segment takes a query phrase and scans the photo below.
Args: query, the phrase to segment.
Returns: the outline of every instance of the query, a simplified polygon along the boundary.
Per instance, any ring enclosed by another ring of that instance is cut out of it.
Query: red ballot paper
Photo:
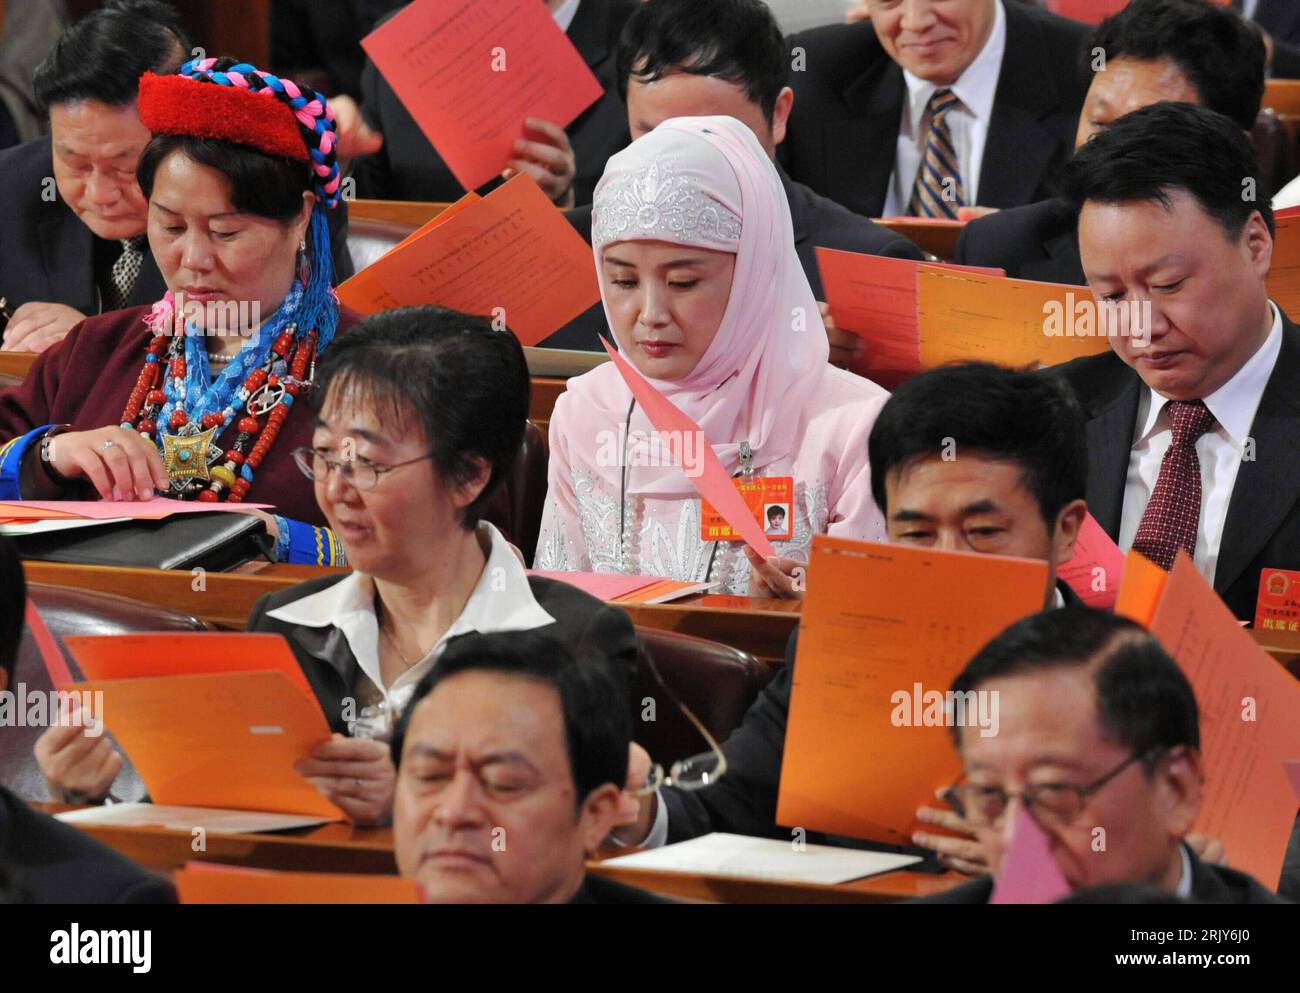
[[[277,635],[198,633],[115,636],[68,637],[68,649],[88,679],[69,688],[103,694],[102,720],[137,769],[154,803],[308,815],[337,820],[344,814],[292,768],[295,762],[332,737],[324,715],[283,638]]]
[[[233,867],[192,861],[172,875],[182,904],[414,904],[422,902],[418,885],[412,880],[386,875],[272,871]]]
[[[564,129],[604,94],[602,86],[541,1],[528,0],[417,0],[362,40],[361,45],[465,190],[472,190],[495,178],[507,167],[514,141],[524,137],[525,118],[539,118]]]
[[[1052,855],[1048,838],[1029,812],[1022,805],[1018,812],[1013,829],[1012,839],[989,901],[990,904],[1046,904],[1056,902],[1070,894],[1071,888]]]
[[[703,500],[707,500],[748,545],[765,558],[775,556],[775,550],[709,443],[706,438],[700,446],[703,466],[700,476],[687,476]],[[657,390],[602,337],[601,341],[635,398],[656,430],[669,440],[669,450],[680,453],[680,444],[673,446],[671,440],[702,435],[701,429]]]
[[[246,503],[233,504],[190,502],[158,497],[145,501],[19,501],[0,504],[0,518],[10,521],[27,521],[68,519],[113,520],[124,518],[139,520],[161,519],[177,514],[210,512],[239,512],[250,509],[269,509],[273,505]]]
[[[1195,831],[1223,841],[1229,864],[1250,874],[1270,890],[1278,886],[1284,854],[1296,819],[1297,802],[1283,765],[1300,752],[1300,684],[1277,662],[1258,647],[1196,569],[1190,557],[1180,551],[1150,629],[1183,670],[1193,688],[1198,705],[1205,788]]]
[[[891,389],[921,370],[917,272],[926,263],[854,253],[817,247],[816,254],[825,294],[837,329],[853,333],[864,339],[866,347],[856,372]],[[939,268],[1004,277],[1005,270],[942,264]]]
[[[36,645],[53,687],[63,689],[73,682],[73,678],[62,650],[40,615],[33,600],[28,598],[25,605],[25,622],[27,630]]]
[[[895,844],[909,844],[917,808],[934,802],[935,789],[953,784],[961,769],[945,715],[948,688],[976,651],[1010,624],[1044,607],[1049,566],[1042,561],[854,541],[815,535],[800,628],[778,800],[777,823]],[[962,703],[966,733],[997,734],[996,697],[979,695],[969,709]]]
[[[1090,607],[1105,610],[1114,609],[1124,572],[1125,559],[1123,554],[1090,513],[1086,517],[1076,540],[1074,557],[1065,565],[1058,567],[1058,576]]]
[[[450,219],[426,227],[424,234],[408,239],[338,288],[340,301],[366,314],[397,306],[431,304],[502,320],[526,347],[538,343],[599,301],[600,295],[591,248],[529,176],[520,175],[481,199],[453,206]]]
[[[1049,0],[1047,6],[1049,10],[1064,17],[1090,24],[1098,24],[1105,18],[1120,11],[1128,4],[1129,0]],[[1210,0],[1211,4],[1219,0]]]

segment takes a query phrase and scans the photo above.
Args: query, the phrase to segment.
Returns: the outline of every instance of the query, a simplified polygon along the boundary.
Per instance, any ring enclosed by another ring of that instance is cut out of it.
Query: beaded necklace
[[[169,291],[147,320],[154,333],[140,374],[124,409],[121,427],[139,432],[159,446],[171,483],[170,497],[185,500],[240,502],[248,492],[256,473],[297,397],[309,391],[313,379],[318,332],[299,333],[295,318],[303,293],[302,281],[297,281],[274,315],[213,380],[209,375],[207,350],[200,331],[175,312],[174,299]],[[231,448],[224,451],[213,442],[234,421],[238,432]]]

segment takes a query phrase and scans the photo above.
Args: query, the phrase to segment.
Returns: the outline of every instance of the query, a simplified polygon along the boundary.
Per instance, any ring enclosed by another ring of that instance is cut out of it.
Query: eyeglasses
[[[1085,786],[1060,783],[1031,784],[1023,791],[1012,793],[997,787],[971,783],[956,784],[942,793],[943,799],[961,816],[979,827],[993,827],[1002,817],[1011,798],[1018,798],[1031,813],[1062,826],[1068,825],[1080,814],[1088,797],[1092,796],[1131,765],[1160,750],[1150,749],[1134,754],[1100,778]]]
[[[381,476],[397,469],[433,457],[433,452],[390,466],[378,466],[363,459],[333,460],[307,445],[293,450],[292,456],[298,468],[309,480],[326,482],[331,471],[337,469],[344,480],[359,491],[369,491],[377,485]]]
[[[669,774],[665,777],[663,767],[656,763],[651,770],[644,785],[632,793],[639,797],[653,794],[663,786],[671,786],[684,791],[696,791],[717,782],[728,771],[726,757],[716,740],[693,712],[677,698],[661,675],[648,651],[643,650],[642,657],[649,667],[657,682],[682,713],[695,726],[711,750],[672,763]]]

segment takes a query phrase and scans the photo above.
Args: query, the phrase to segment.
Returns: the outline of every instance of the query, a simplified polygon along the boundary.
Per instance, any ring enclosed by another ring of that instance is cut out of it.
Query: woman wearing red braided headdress
[[[342,550],[324,523],[309,483],[288,453],[311,440],[312,418],[302,399],[311,386],[317,356],[339,330],[339,306],[330,288],[332,267],[325,212],[340,200],[333,114],[316,92],[230,59],[191,60],[174,76],[142,76],[138,111],[154,136],[140,159],[136,177],[149,202],[148,239],[169,291],[153,308],[133,308],[86,319],[37,360],[23,385],[0,392],[0,499],[150,499],[158,492],[181,500],[262,502],[274,505],[278,557],[286,561],[342,565]]]

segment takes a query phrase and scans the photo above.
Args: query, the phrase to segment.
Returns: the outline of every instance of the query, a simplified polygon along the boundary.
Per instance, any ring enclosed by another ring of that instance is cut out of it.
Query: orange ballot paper
[[[525,118],[539,118],[564,129],[603,94],[602,86],[542,2],[530,0],[417,0],[362,40],[363,48],[464,188],[471,191],[498,176],[512,156],[513,141],[524,137]]]
[[[987,361],[1007,366],[1052,365],[1108,350],[1107,326],[1097,327],[1103,313],[1088,288],[956,272],[924,266],[918,276],[918,288],[921,367],[928,369],[953,361]]]
[[[1066,564],[1058,567],[1058,575],[1086,605],[1097,609],[1110,610],[1114,608],[1124,572],[1125,560],[1117,546],[1091,514],[1087,514],[1076,541],[1074,557]]]
[[[1268,296],[1287,314],[1300,312],[1300,210],[1295,213],[1278,213],[1275,217],[1276,232],[1270,269],[1267,280]]]
[[[697,475],[686,473],[688,478],[703,500],[709,502],[746,543],[765,558],[774,556],[775,550],[748,506],[698,425],[677,408],[652,385],[602,337],[601,341],[636,400],[664,441],[665,448],[676,455],[679,465],[683,464],[681,446],[683,439],[694,436],[703,440],[697,447],[701,457],[701,472]]]
[[[328,820],[341,819],[341,812],[293,769],[293,764],[331,737],[328,724],[287,644],[279,635],[188,633],[67,637],[66,644],[87,679],[69,688],[103,693],[102,720],[137,769],[155,804],[309,815]]]
[[[817,247],[816,255],[825,293],[836,327],[864,338],[867,348],[857,372],[891,388],[922,369],[917,308],[917,273],[924,264],[909,260],[888,258]],[[940,266],[957,271],[970,271],[990,275],[1003,275],[1003,270],[953,266]]]
[[[341,302],[366,314],[394,306],[433,304],[473,314],[502,319],[524,345],[535,345],[600,300],[592,250],[530,177],[520,175],[479,200],[459,207],[449,219],[402,243],[339,288]]]
[[[777,811],[777,823],[884,842],[909,844],[917,808],[934,802],[935,789],[954,783],[961,765],[948,732],[953,720],[973,729],[965,733],[997,734],[997,700],[977,694],[974,700],[950,698],[949,686],[976,651],[1011,623],[1043,608],[1048,585],[1048,564],[1024,559],[950,552],[815,536],[801,621]]]
[[[1298,808],[1284,765],[1300,753],[1300,682],[1255,644],[1184,553],[1180,551],[1150,629],[1186,674],[1197,699],[1205,783],[1201,813],[1193,830],[1222,841],[1229,864],[1249,873],[1269,889],[1276,889]]]
[[[1140,553],[1131,550],[1126,557],[1123,575],[1114,610],[1116,614],[1126,617],[1149,629],[1170,575]]]
[[[181,903],[190,904],[415,904],[421,902],[419,888],[414,881],[387,875],[271,871],[231,867],[200,862],[192,862],[172,875]]]

